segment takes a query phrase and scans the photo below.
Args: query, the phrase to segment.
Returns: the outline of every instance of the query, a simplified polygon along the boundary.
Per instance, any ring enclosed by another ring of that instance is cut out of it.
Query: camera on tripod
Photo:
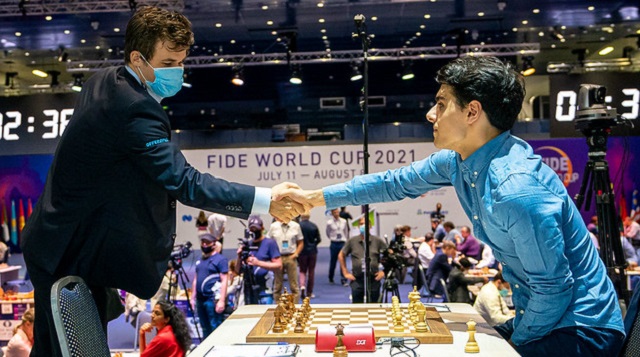
[[[173,269],[181,269],[181,260],[187,257],[191,254],[192,248],[192,243],[188,241],[188,242],[174,246],[170,255],[169,266]]]
[[[384,268],[384,272],[386,273],[390,271],[402,269],[405,265],[405,259],[403,253],[406,248],[404,244],[404,235],[398,235],[389,245],[387,250],[384,251],[382,255],[381,262]]]
[[[259,247],[253,245],[255,238],[255,234],[246,227],[244,238],[238,238],[242,249],[241,254],[241,262],[246,263],[251,251],[257,251]]]
[[[585,136],[589,137],[593,131],[606,130],[617,125],[617,121],[618,117],[616,108],[607,108],[605,103],[606,93],[606,87],[594,84],[582,84],[579,89],[576,116],[575,129],[583,132]]]

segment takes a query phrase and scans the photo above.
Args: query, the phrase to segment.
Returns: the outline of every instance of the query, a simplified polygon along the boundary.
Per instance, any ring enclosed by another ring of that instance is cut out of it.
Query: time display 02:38
[[[22,139],[24,135],[37,135],[43,139],[55,139],[61,136],[73,114],[73,109],[68,108],[59,110],[55,109],[46,109],[42,110],[43,117],[39,118],[34,115],[24,115],[21,111],[11,110],[0,113],[0,141],[17,141]]]

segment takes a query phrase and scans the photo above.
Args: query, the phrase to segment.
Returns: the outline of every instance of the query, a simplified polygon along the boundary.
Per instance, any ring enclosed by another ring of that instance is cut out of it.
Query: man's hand
[[[269,212],[272,216],[285,223],[287,223],[296,217],[306,212],[310,209],[306,208],[305,205],[288,197],[286,193],[292,190],[302,190],[297,184],[285,182],[272,187],[272,198],[269,210]]]
[[[348,272],[347,272],[343,274],[345,278],[349,280],[350,281],[355,281],[356,279],[354,275]]]
[[[220,299],[216,304],[216,305],[215,309],[216,313],[221,314],[225,309],[225,301],[222,299]]]
[[[375,276],[375,280],[378,281],[379,281],[385,277],[385,275],[384,271],[378,271]]]
[[[247,259],[247,264],[251,266],[260,266],[260,260],[253,256],[249,256]]]
[[[304,207],[305,213],[308,213],[312,208],[325,205],[324,196],[322,190],[303,190],[295,184],[285,182],[272,188],[272,200],[277,201],[287,198],[300,204]]]

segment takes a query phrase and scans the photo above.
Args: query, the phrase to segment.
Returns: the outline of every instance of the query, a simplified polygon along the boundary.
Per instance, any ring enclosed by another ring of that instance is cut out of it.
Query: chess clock
[[[77,97],[77,93],[66,93],[64,94],[42,94],[8,97],[0,97],[0,146],[4,155],[38,154],[53,153],[61,136],[73,114],[73,108]]]
[[[550,137],[583,137],[581,133],[575,129],[575,117],[577,106],[578,92],[582,84],[596,84],[606,87],[605,103],[609,106],[617,109],[617,113],[634,123],[634,127],[618,125],[612,128],[612,135],[640,135],[640,73],[602,72],[595,72],[583,74],[550,74]]]

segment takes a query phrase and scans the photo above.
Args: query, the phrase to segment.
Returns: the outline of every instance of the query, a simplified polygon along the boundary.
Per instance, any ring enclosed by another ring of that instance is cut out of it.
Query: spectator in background
[[[408,267],[414,267],[416,261],[417,255],[417,251],[413,247],[412,239],[411,227],[407,225],[400,226],[400,232],[403,243],[404,249],[402,253],[405,263],[400,272],[400,276],[399,283],[402,284],[404,283],[408,269]]]
[[[460,236],[455,236],[457,248],[458,251],[466,257],[474,258],[476,261],[482,259],[482,251],[480,242],[472,235],[469,226],[463,226],[460,230]]]
[[[191,299],[192,306],[195,306],[203,332],[203,339],[208,336],[224,321],[224,312],[227,305],[228,267],[229,264],[227,258],[215,251],[215,237],[209,233],[205,233],[200,236],[202,256],[195,264],[195,276],[193,280],[192,294]]]
[[[203,234],[207,232],[208,223],[207,218],[204,211],[200,211],[198,217],[196,218],[195,225],[197,229],[199,235]]]
[[[473,303],[467,286],[482,282],[483,283],[487,283],[489,278],[483,277],[475,277],[467,276],[467,274],[472,265],[467,258],[461,258],[450,273],[448,280],[448,289],[450,296],[451,302],[467,303],[469,304]]]
[[[209,216],[207,220],[208,224],[208,230],[211,235],[216,238],[216,245],[215,249],[219,254],[222,249],[223,241],[227,220],[227,217],[221,214],[214,213]]]
[[[509,293],[509,283],[504,280],[500,271],[493,279],[482,287],[479,292],[475,302],[474,307],[490,326],[496,326],[504,323],[515,316],[509,309],[504,299]]]
[[[20,322],[13,330],[13,336],[8,342],[4,356],[11,357],[29,357],[34,341],[34,336],[33,329],[35,316],[33,307],[24,312]]]
[[[359,222],[360,235],[352,237],[347,241],[344,247],[339,254],[339,260],[341,269],[345,277],[350,281],[350,285],[352,292],[352,303],[364,303],[364,281],[365,277],[369,277],[370,297],[369,303],[376,302],[380,299],[381,280],[385,275],[384,271],[378,269],[381,255],[387,248],[386,243],[378,237],[370,235],[369,255],[371,259],[369,274],[365,274],[364,269],[364,243],[365,221],[363,216]],[[347,256],[351,256],[351,265],[352,271],[348,272],[346,261]]]
[[[497,268],[498,265],[495,258],[491,247],[487,245],[483,245],[482,254],[482,259],[478,262],[476,263],[475,267],[476,269],[489,268]],[[471,259],[469,260],[473,263],[475,262]]]
[[[303,248],[298,259],[300,274],[299,278],[300,282],[300,290],[301,300],[308,296],[311,298],[315,298],[314,291],[314,286],[315,268],[317,260],[317,246],[321,241],[321,237],[317,225],[310,221],[310,217],[309,214],[304,214],[299,217],[301,217],[300,226],[304,239]]]
[[[436,210],[431,212],[430,216],[432,223],[434,219],[435,219],[440,222],[445,219],[445,215],[441,213],[442,205],[439,201],[436,205]],[[435,229],[434,232],[435,234]]]
[[[431,232],[425,233],[425,241],[420,244],[418,251],[418,257],[420,261],[420,265],[419,269],[418,269],[423,276],[426,282],[426,273],[428,269],[430,263],[436,253],[436,242],[434,238],[434,234]],[[414,282],[414,284],[419,291],[422,287],[422,279],[416,275]]]
[[[445,241],[450,241],[454,243],[454,244],[459,240],[462,238],[460,233],[455,227],[454,223],[450,221],[448,221],[443,223],[443,227],[446,233],[446,235],[444,238]]]
[[[282,264],[281,268],[274,270],[275,277],[274,294],[275,303],[278,303],[283,292],[284,274],[286,274],[289,282],[290,292],[294,297],[294,303],[298,303],[300,294],[298,283],[298,258],[304,246],[304,238],[299,224],[294,221],[288,223],[284,223],[280,220],[276,219],[271,225],[266,235],[275,240],[279,247]]]
[[[623,250],[624,257],[628,265],[628,268],[632,269],[638,266],[638,257],[635,249],[629,240],[627,239],[622,235],[620,236]]]
[[[331,212],[331,218],[326,223],[326,233],[327,237],[330,241],[330,259],[328,279],[331,284],[334,284],[334,275],[339,253],[343,248],[347,239],[349,238],[349,228],[345,219],[340,217],[340,209],[333,209]],[[341,284],[345,286],[346,280],[341,269],[340,268],[341,280]]]
[[[636,250],[636,254],[640,256],[640,224],[634,221],[628,216],[623,219],[624,235],[626,237]]]
[[[443,296],[445,293],[445,288],[441,283],[441,279],[446,282],[452,269],[452,265],[449,263],[449,259],[453,259],[457,253],[455,243],[445,240],[442,245],[441,251],[437,252],[431,261],[427,271],[427,278],[428,288],[432,295]]]
[[[228,304],[232,310],[236,310],[239,307],[244,305],[243,279],[242,275],[237,273],[237,267],[236,269],[237,260],[229,260],[229,275],[227,291],[228,300]]]
[[[248,228],[254,237],[251,243],[249,254],[245,262],[242,262],[243,247],[239,247],[237,251],[238,258],[237,263],[236,272],[240,272],[244,263],[247,265],[254,281],[255,285],[250,285],[250,278],[244,275],[245,304],[273,304],[273,287],[274,271],[282,268],[282,261],[277,243],[272,239],[263,235],[264,228],[262,219],[257,215],[250,215],[248,222]],[[248,295],[251,299],[247,299]]]
[[[189,333],[189,329],[183,313],[175,306],[171,302],[165,301],[159,301],[154,307],[151,314],[151,322],[143,324],[139,331],[140,351],[140,357],[183,357],[189,349],[191,345],[191,337]],[[153,328],[157,328],[157,334],[147,346],[146,333],[151,332]]]
[[[436,242],[441,243],[444,239],[447,233],[440,219],[436,218],[432,218],[431,223],[432,229],[434,233],[434,238],[438,241]]]
[[[598,219],[597,215],[595,215],[591,217],[590,222],[587,226],[588,231],[592,233],[597,236],[598,234],[598,226],[597,228],[598,223]]]

